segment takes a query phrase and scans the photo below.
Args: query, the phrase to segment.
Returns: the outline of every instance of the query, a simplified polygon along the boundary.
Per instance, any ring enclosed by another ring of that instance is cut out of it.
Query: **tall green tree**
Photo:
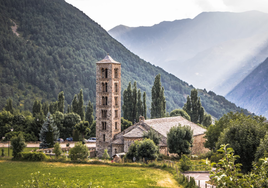
[[[176,153],[181,157],[182,154],[189,154],[190,152],[190,147],[192,146],[193,140],[193,130],[191,130],[191,127],[186,125],[187,126],[181,126],[180,124],[177,126],[175,126],[171,128],[167,134],[167,143],[169,150],[170,153]]]
[[[92,124],[94,120],[93,111],[93,106],[90,100],[89,101],[87,107],[86,113],[85,116],[85,120],[89,122],[89,125],[93,125]]]
[[[11,138],[11,145],[13,149],[13,157],[16,158],[17,158],[19,153],[23,151],[23,149],[27,146],[25,142],[25,140],[22,133],[18,134],[20,135]]]
[[[58,111],[58,101],[54,101],[56,102],[51,102],[49,106],[49,111],[52,115],[53,114],[57,111]]]
[[[12,103],[12,99],[8,98],[10,99],[7,99],[7,102],[5,107],[4,108],[5,110],[11,112],[9,113],[14,114],[14,109]]]
[[[45,116],[46,116],[49,111],[49,106],[48,102],[44,102],[46,103],[43,103],[42,107],[43,113]]]
[[[135,80],[132,92],[132,122],[134,123],[138,121],[137,116],[138,116],[137,113],[137,84]]]
[[[133,117],[132,119],[133,111],[132,113],[133,107],[132,102],[133,102],[132,98],[132,94],[131,83],[130,81],[129,84],[126,90],[124,90],[123,95],[123,105],[122,110],[123,108],[123,113],[124,119],[126,119],[132,122],[133,122]]]
[[[256,120],[249,116],[243,116],[243,118],[234,120],[230,122],[228,126],[221,134],[216,145],[217,149],[218,147],[219,149],[222,144],[227,144],[234,149],[236,155],[240,155],[240,158],[236,160],[243,165],[243,169],[241,169],[245,172],[249,172],[252,167],[252,163],[254,160],[254,155],[256,152],[258,147],[259,147],[261,139],[263,139],[266,133],[266,131],[265,127],[259,124]]]
[[[203,107],[202,106],[200,97],[198,97],[198,91],[196,89],[192,89],[191,91],[191,95],[187,97],[187,100],[185,104],[184,105],[183,110],[187,112],[191,118],[191,121],[195,123],[203,124],[205,111]]]
[[[91,131],[89,127],[90,127],[90,125],[88,121],[82,121],[78,123],[74,126],[74,129],[78,131],[84,140],[85,133],[86,134],[90,134]]]
[[[65,101],[64,93],[65,92],[61,91],[58,96],[58,111],[62,112],[63,114],[64,112],[64,99]]]
[[[72,105],[72,111],[73,113],[77,113],[77,115],[79,110],[77,109],[79,108],[78,105],[77,95],[75,93],[72,103],[71,107]]]
[[[176,109],[170,112],[170,117],[177,116],[181,116],[190,121],[190,116],[187,114],[188,113],[181,109]]]
[[[46,118],[46,119],[46,120],[42,126],[41,130],[40,131],[39,137],[40,141],[40,148],[53,148],[54,144],[57,140],[58,139],[60,134],[58,129],[55,123],[54,122],[53,117],[49,112]]]
[[[154,84],[152,88],[152,95],[151,112],[151,118],[158,118],[165,117],[166,111],[166,102],[164,94],[164,87],[161,86],[161,77],[159,73],[155,78]]]
[[[144,92],[143,95],[143,115],[146,120],[147,118],[147,111],[146,98],[146,92]]]
[[[83,90],[81,89],[78,96],[78,105],[77,112],[80,116],[82,121],[83,119],[84,121],[85,115],[84,100],[83,97]]]
[[[62,132],[63,138],[65,139],[72,136],[73,130],[75,125],[81,121],[81,119],[79,115],[75,113],[67,113],[69,114],[65,114],[64,117],[63,125],[64,129]]]
[[[41,101],[37,100],[35,100],[34,104],[32,109],[33,117],[35,117],[39,114],[40,115],[44,114],[43,113]]]
[[[137,105],[137,118],[136,116],[137,122],[139,120],[139,116],[141,116],[142,115],[143,117],[143,103],[141,99],[141,91],[139,88],[138,92]]]

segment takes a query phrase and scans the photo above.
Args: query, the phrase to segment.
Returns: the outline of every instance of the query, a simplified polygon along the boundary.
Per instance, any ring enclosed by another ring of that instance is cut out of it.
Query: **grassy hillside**
[[[253,71],[239,84],[229,93],[228,92],[227,98],[235,102],[241,106],[249,109],[250,110],[255,112],[260,115],[264,115],[264,116],[268,117],[268,105],[267,101],[268,95],[268,58],[262,63]]]
[[[147,93],[147,105],[150,109],[151,88],[153,84],[155,76],[160,73],[167,101],[167,111],[169,112],[176,108],[182,107],[186,100],[186,96],[190,94],[190,90],[194,88],[185,82],[159,68],[152,65],[136,56],[115,40],[102,28],[99,25],[73,6],[68,4],[63,0],[10,0],[8,1],[0,1],[0,73],[1,71],[0,80],[1,85],[0,96],[0,109],[4,106],[7,98],[12,97],[15,106],[21,109],[31,110],[33,102],[35,98],[42,100],[42,102],[56,100],[57,96],[60,91],[64,91],[66,103],[70,104],[73,98],[74,94],[78,93],[81,88],[84,90],[84,97],[85,101],[91,100],[95,104],[95,66],[96,62],[102,59],[108,53],[117,61],[122,62],[122,88],[125,89],[130,81],[138,81],[138,88]],[[204,91],[200,91],[203,105],[208,113],[218,118],[230,111],[241,111],[234,104],[227,101],[222,97]],[[13,32],[11,28],[17,24],[17,30],[14,28],[19,35]]]

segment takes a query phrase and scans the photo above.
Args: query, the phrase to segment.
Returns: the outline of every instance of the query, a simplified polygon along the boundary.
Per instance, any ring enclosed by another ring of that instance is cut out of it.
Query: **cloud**
[[[253,10],[257,10],[268,13],[268,1],[266,0],[233,0],[223,0],[223,3],[228,7],[234,11],[236,12],[247,11]]]

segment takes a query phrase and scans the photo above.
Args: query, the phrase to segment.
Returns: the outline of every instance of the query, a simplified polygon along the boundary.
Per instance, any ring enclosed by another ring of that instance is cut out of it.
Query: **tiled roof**
[[[145,132],[145,131],[147,132],[144,128],[140,126],[137,126],[137,127],[133,129],[122,136],[126,137],[131,138],[129,137],[135,138],[139,138],[143,137],[143,132]]]
[[[112,59],[112,57],[108,55],[106,55],[104,59],[100,61],[96,62],[99,63],[111,63],[120,64],[120,63]]]
[[[170,129],[170,128],[174,126],[178,126],[178,124],[181,124],[182,126],[187,125],[189,125],[193,131],[193,136],[194,136],[206,133],[204,132],[207,130],[203,128],[192,122],[191,122],[180,116],[178,116],[174,117],[162,118],[157,119],[153,119],[145,120],[144,123],[150,126],[158,132],[164,136],[167,137],[167,133]]]
[[[124,141],[122,139],[118,138],[118,139],[112,141],[112,144],[124,144]]]

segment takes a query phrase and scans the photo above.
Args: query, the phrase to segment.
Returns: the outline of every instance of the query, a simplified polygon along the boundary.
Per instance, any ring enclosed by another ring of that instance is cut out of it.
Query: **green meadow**
[[[76,164],[53,162],[22,162],[6,160],[0,160],[0,186],[9,188],[12,187],[17,187],[17,183],[22,183],[27,180],[31,180],[31,173],[40,172],[40,175],[45,174],[45,177],[48,177],[50,172],[50,178],[56,177],[59,182],[65,181],[68,186],[73,186],[73,182],[78,180],[82,185],[86,185],[92,182],[92,187],[129,187],[133,188],[138,187],[179,187],[178,183],[174,180],[172,174],[166,171],[160,169],[139,167],[126,167],[118,166],[98,165],[80,164]]]

